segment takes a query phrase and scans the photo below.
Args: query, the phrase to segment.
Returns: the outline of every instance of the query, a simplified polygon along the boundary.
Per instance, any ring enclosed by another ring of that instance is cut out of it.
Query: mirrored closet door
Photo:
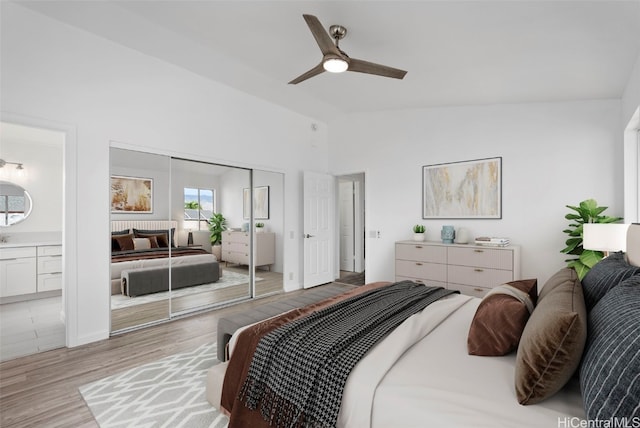
[[[111,331],[120,331],[168,319],[170,315],[170,297],[168,273],[172,244],[175,245],[175,236],[171,236],[171,230],[176,228],[171,220],[170,157],[166,156],[111,147],[110,154],[111,264],[110,271]]]
[[[161,321],[187,313],[283,291],[284,179],[283,174],[208,163],[111,147],[111,236],[112,248],[111,283],[112,332],[117,332]]]

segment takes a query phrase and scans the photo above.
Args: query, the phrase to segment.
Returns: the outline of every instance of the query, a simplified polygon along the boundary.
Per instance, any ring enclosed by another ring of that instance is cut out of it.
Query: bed
[[[520,290],[535,298],[535,307],[522,323],[514,349],[513,337],[487,336],[485,329],[496,328],[495,323],[507,324],[517,318],[526,300],[500,292],[482,299],[457,294],[444,296],[402,323],[366,353],[349,374],[341,394],[339,412],[335,421],[325,426],[352,427],[429,426],[494,427],[587,426],[580,423],[617,423],[621,426],[638,426],[640,422],[640,266],[640,225],[631,225],[628,232],[627,254],[615,253],[602,260],[580,282],[572,269],[562,269],[546,282],[539,292],[533,292],[533,281],[519,283]],[[250,426],[270,426],[262,418],[259,411],[250,411],[242,399],[253,359],[253,352],[247,349],[248,337],[270,329],[268,322],[285,325],[307,314],[287,313],[267,321],[241,329],[233,335],[229,344],[230,361],[213,367],[207,377],[207,397],[212,404],[231,416],[229,427]],[[321,312],[325,306],[320,302],[310,313]],[[481,350],[488,342],[496,342],[500,345]],[[501,318],[500,305],[504,307],[508,318]],[[484,338],[476,348],[478,337]],[[385,288],[388,284],[372,285]]]
[[[220,268],[216,257],[201,248],[176,246],[175,234],[177,221],[112,221],[111,246],[111,294],[121,294],[131,297],[169,290],[169,281],[174,289],[216,282],[220,276]]]

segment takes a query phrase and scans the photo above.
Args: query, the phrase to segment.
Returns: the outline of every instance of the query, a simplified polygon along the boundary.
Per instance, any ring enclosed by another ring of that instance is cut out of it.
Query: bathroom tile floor
[[[0,361],[6,361],[11,359],[65,346],[65,327],[61,319],[62,298],[54,297],[0,305]]]

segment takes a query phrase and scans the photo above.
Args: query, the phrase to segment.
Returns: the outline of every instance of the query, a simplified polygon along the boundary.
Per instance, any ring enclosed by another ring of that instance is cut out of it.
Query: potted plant
[[[261,222],[257,222],[255,225],[256,229],[256,233],[261,233],[265,231],[265,224]]]
[[[597,263],[603,258],[604,254],[599,251],[583,249],[583,227],[585,223],[613,223],[621,220],[623,218],[600,215],[609,207],[599,207],[594,199],[590,199],[580,202],[579,206],[572,206],[568,205],[566,207],[576,212],[564,215],[566,219],[571,221],[567,229],[562,231],[570,236],[565,243],[566,247],[561,252],[567,254],[578,256],[577,258],[567,259],[567,267],[574,268],[580,280],[583,279],[587,272]]]
[[[425,232],[426,230],[424,225],[419,225],[417,224],[413,226],[413,233],[414,231],[413,240],[416,241],[424,241],[425,239]]]
[[[210,218],[209,223],[210,236],[212,247],[212,252],[218,260],[221,260],[221,250],[222,234],[227,228],[226,220],[222,213],[213,213],[212,217]]]

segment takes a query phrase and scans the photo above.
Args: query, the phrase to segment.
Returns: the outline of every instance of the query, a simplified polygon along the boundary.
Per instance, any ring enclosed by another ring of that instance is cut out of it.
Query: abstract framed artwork
[[[502,183],[502,157],[480,159],[441,164],[423,166],[422,177],[423,185],[422,190],[423,219],[452,219],[456,218],[467,219],[502,219],[501,187]]]
[[[149,178],[145,178],[122,176],[111,176],[110,190],[111,202],[111,213],[153,213],[153,179]]]
[[[254,187],[254,219],[269,219],[269,186]],[[250,218],[250,193],[248,187],[243,190],[243,216],[246,220]]]

